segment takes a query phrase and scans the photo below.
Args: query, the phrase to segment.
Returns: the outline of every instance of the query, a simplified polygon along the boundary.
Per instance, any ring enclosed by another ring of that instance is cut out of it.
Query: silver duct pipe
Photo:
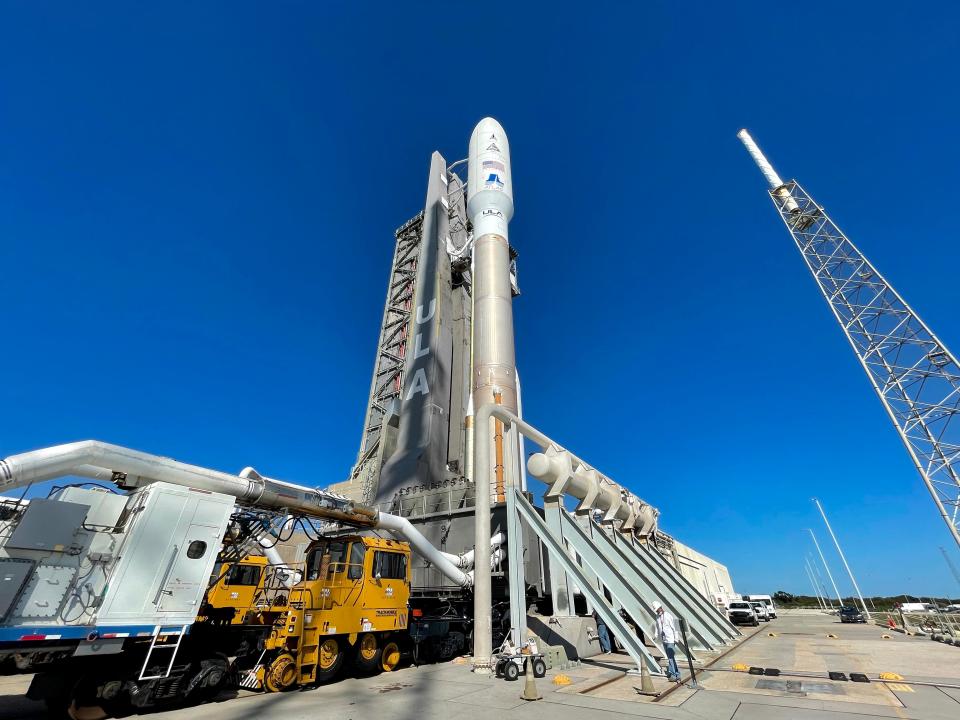
[[[34,483],[68,475],[81,476],[115,483],[126,487],[147,485],[152,482],[164,482],[232,496],[243,504],[265,509],[299,513],[313,518],[343,522],[354,526],[382,528],[400,536],[417,552],[431,562],[449,579],[461,587],[470,587],[472,579],[435,547],[406,519],[354,504],[340,496],[264,477],[251,468],[245,469],[243,477],[179,462],[175,460],[97,441],[90,440],[51,447],[11,456],[0,461],[0,494]]]
[[[0,494],[32,483],[72,474],[112,481],[128,487],[159,481],[225,494],[236,498],[239,502],[267,509],[292,511],[324,519],[339,520],[363,526],[373,525],[375,511],[368,508],[356,507],[347,499],[340,496],[261,476],[254,472],[245,478],[98,441],[89,440],[50,447],[12,456],[0,461]]]

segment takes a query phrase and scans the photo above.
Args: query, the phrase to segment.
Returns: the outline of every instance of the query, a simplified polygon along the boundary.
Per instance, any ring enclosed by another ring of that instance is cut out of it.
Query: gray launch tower
[[[472,307],[471,294],[470,249],[463,183],[438,152],[431,159],[425,209],[396,230],[396,243],[359,453],[348,482],[336,487],[357,501],[397,506],[425,492],[445,490],[461,505],[468,489],[465,417],[468,413]]]

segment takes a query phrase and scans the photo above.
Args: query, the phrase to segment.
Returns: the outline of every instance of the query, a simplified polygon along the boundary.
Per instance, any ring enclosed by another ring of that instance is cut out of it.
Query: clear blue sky
[[[517,207],[510,238],[520,252],[522,295],[515,303],[518,354],[528,416],[535,424],[662,509],[662,526],[689,544],[728,563],[740,591],[810,591],[801,567],[808,525],[820,529],[810,496],[823,498],[867,593],[960,593],[937,548],[951,540],[862,372],[773,209],[760,176],[734,136],[747,125],[784,176],[799,178],[950,346],[960,348],[955,214],[960,174],[956,80],[960,13],[948,4],[911,8],[901,4],[600,3],[533,7],[460,3],[167,3],[150,5],[7,2],[0,5],[0,293],[4,350],[0,355],[0,456],[67,441],[97,438],[229,471],[251,464],[271,475],[322,486],[345,477],[357,450],[395,228],[421,208],[430,151],[463,158],[471,128],[484,114],[500,118],[511,139]]]

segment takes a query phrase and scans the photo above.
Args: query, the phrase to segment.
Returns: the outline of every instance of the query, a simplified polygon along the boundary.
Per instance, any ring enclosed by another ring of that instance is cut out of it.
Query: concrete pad
[[[954,699],[937,688],[913,685],[910,692],[893,691],[903,704],[914,716],[918,715],[933,720],[956,720],[960,715],[960,705]]]
[[[901,703],[880,683],[865,684],[848,682],[838,682],[827,680],[786,677],[768,678],[743,673],[706,671],[700,679],[701,686],[706,690],[723,691],[783,697],[799,700],[827,700],[833,702],[849,702],[896,707],[900,707]],[[785,686],[789,682],[799,682],[799,693],[788,691]]]
[[[362,720],[384,716],[397,720],[501,720],[509,714],[511,720],[586,720],[621,717],[654,718],[661,720],[779,720],[814,720],[880,718],[919,720],[958,720],[960,716],[960,689],[910,684],[927,677],[958,685],[960,650],[922,639],[900,637],[894,641],[877,640],[872,626],[841,626],[831,617],[813,615],[780,619],[764,626],[747,642],[741,643],[716,662],[715,668],[697,674],[704,689],[675,688],[664,699],[655,701],[635,693],[641,678],[624,673],[633,666],[627,657],[615,654],[564,672],[575,684],[566,687],[551,684],[556,670],[536,682],[544,700],[526,703],[519,698],[524,684],[472,674],[466,661],[399,669],[393,673],[367,677],[348,677],[321,687],[278,694],[238,692],[229,700],[141,716],[146,720],[258,720],[269,716],[290,720]],[[878,683],[831,682],[825,678],[799,678],[814,685],[802,696],[790,691],[785,682],[793,677],[774,678],[719,671],[736,663],[822,674],[828,669],[873,674],[888,669],[908,677],[901,688]],[[0,720],[46,720],[44,706],[23,698],[30,676],[0,677]],[[656,687],[670,687],[664,679],[654,677]],[[826,638],[828,631],[839,636],[835,639]],[[821,692],[826,683],[834,692]]]
[[[960,689],[954,688],[946,688],[940,687],[939,690],[955,701],[960,705]],[[960,709],[958,709],[958,713],[960,713]]]
[[[507,697],[492,696],[488,690],[478,690],[455,697],[450,699],[451,702],[477,706],[482,707],[503,709],[507,710],[515,708],[527,702],[520,698],[520,694],[523,689],[523,683],[522,679],[511,684],[515,685],[516,691],[511,698]]]

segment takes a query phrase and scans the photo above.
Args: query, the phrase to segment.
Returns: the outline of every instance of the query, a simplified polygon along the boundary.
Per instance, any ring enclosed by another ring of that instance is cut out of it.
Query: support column
[[[565,572],[555,560],[550,558],[550,572],[551,594],[553,606],[553,616],[566,616],[575,615],[574,606],[574,595],[572,585],[569,578]],[[554,535],[560,537],[562,532],[560,512],[564,512],[561,498],[544,498],[544,514],[547,526]]]

